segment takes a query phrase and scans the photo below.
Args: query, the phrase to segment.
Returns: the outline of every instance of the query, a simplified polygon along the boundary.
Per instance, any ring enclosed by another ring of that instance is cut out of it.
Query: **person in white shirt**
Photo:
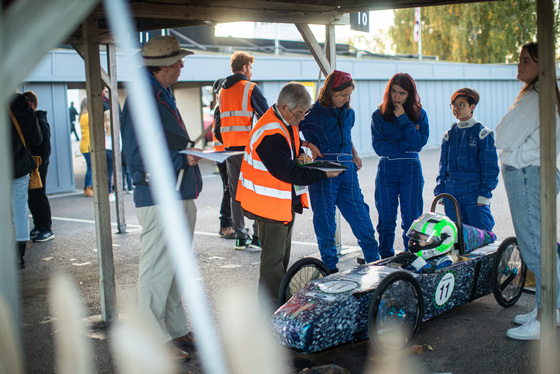
[[[528,268],[535,274],[537,307],[529,313],[515,316],[514,322],[522,326],[509,329],[506,334],[510,338],[520,340],[540,340],[540,307],[541,269],[540,166],[538,72],[538,52],[537,43],[528,43],[522,46],[518,67],[517,79],[526,83],[510,109],[496,127],[496,147],[501,150],[499,155],[502,174],[509,202],[515,232],[521,254]],[[556,137],[560,138],[560,92],[556,86]],[[557,308],[560,308],[560,262],[557,257]],[[557,195],[560,182],[560,172],[557,168]],[[560,324],[560,315],[557,309],[556,316],[557,327]],[[560,155],[560,144],[557,143],[556,156]]]

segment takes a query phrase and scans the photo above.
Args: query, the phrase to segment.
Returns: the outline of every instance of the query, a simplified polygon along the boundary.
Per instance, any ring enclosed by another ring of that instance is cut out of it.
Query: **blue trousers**
[[[408,249],[408,238],[406,234],[412,223],[416,219],[422,214],[423,206],[422,194],[424,182],[420,159],[406,159],[390,160],[386,158],[380,158],[375,184],[375,203],[379,217],[377,228],[379,236],[379,250],[382,258],[394,256],[394,246],[397,212],[400,201],[404,248]]]
[[[11,204],[13,216],[13,222],[15,230],[15,239],[19,242],[25,242],[29,240],[29,222],[28,199],[28,193],[30,174],[27,174],[19,178],[14,178],[11,182]]]
[[[514,228],[517,240],[522,257],[528,268],[535,274],[536,286],[536,296],[538,309],[541,305],[541,228],[540,185],[540,167],[536,166],[529,166],[521,169],[517,169],[507,165],[502,165],[501,170],[508,199]],[[556,307],[560,309],[560,262],[556,256],[557,261],[556,268]],[[560,175],[557,170],[557,196],[560,183]]]
[[[86,165],[87,167],[84,179],[84,190],[87,186],[92,187],[92,175],[91,160],[91,156],[89,152],[85,153],[82,153],[86,161]]]
[[[479,184],[478,179],[454,179],[448,178],[445,182],[445,192],[455,197],[458,202],[462,223],[484,230],[492,231],[495,223],[491,213],[490,206],[486,205],[478,206],[478,188]],[[454,206],[450,199],[443,199],[445,208],[445,214],[456,223],[457,219]]]
[[[378,243],[375,238],[375,233],[369,212],[369,207],[365,202],[359,185],[356,165],[350,161],[343,164],[350,167],[338,176],[334,178],[325,179],[309,186],[310,200],[313,210],[313,219],[314,227],[322,260],[331,271],[337,267],[338,259],[335,243],[336,222],[335,217],[335,208],[338,207],[342,215],[349,224],[361,247],[366,261],[371,262],[379,259]]]

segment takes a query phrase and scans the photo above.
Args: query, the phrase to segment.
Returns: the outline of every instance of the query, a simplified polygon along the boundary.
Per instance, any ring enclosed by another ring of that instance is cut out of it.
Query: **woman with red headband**
[[[498,158],[494,140],[493,132],[481,123],[474,117],[473,112],[479,101],[479,95],[477,91],[466,87],[458,90],[453,93],[450,106],[457,120],[443,136],[438,176],[434,194],[447,193],[455,197],[459,204],[462,223],[470,225],[483,230],[492,231],[495,223],[490,210],[490,200],[493,191],[497,186],[499,173]],[[454,221],[457,220],[453,203],[444,198],[445,214]]]
[[[309,194],[313,212],[313,219],[314,227],[322,260],[331,272],[337,272],[338,257],[335,242],[336,223],[335,218],[335,208],[338,207],[342,215],[348,222],[362,249],[366,262],[371,262],[379,259],[378,244],[375,238],[375,233],[369,212],[369,206],[365,203],[359,184],[357,172],[362,166],[362,162],[352,142],[351,131],[355,121],[355,115],[354,110],[350,108],[349,101],[354,88],[354,83],[349,73],[336,70],[327,76],[318,98],[308,115],[304,118],[299,127],[305,138],[310,144],[314,159],[321,156],[321,160],[338,162],[349,168],[335,178],[325,179],[309,186]]]
[[[372,141],[374,150],[380,157],[375,184],[375,202],[379,217],[377,229],[379,234],[379,250],[382,258],[394,256],[394,244],[397,212],[400,200],[404,248],[408,248],[408,238],[406,234],[413,221],[422,215],[423,205],[422,193],[424,182],[419,155],[420,150],[427,142],[429,135],[429,127],[427,115],[421,105],[414,80],[407,73],[398,73],[393,76],[387,85],[382,103],[372,115]]]

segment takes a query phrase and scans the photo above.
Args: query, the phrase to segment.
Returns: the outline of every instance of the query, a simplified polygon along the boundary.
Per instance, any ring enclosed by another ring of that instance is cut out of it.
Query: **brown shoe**
[[[234,229],[231,227],[224,227],[220,229],[219,234],[220,237],[228,239],[234,239],[236,238],[236,234]]]
[[[94,195],[93,190],[91,186],[87,186],[84,190],[84,196],[87,197],[93,197]]]
[[[190,360],[190,355],[186,352],[172,345],[171,346],[171,357],[174,361],[179,362]]]
[[[178,338],[173,339],[173,342],[177,344],[193,347],[195,346],[196,342],[192,333],[193,332],[189,332],[189,333],[185,335]]]

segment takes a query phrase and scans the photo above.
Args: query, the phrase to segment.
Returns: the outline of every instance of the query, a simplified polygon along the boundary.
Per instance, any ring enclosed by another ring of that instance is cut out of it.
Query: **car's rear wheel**
[[[315,258],[307,257],[299,260],[292,265],[287,271],[281,283],[278,298],[278,303],[279,307],[285,303],[295,294],[305,287],[310,281],[324,277],[329,273],[328,269],[322,261]]]

